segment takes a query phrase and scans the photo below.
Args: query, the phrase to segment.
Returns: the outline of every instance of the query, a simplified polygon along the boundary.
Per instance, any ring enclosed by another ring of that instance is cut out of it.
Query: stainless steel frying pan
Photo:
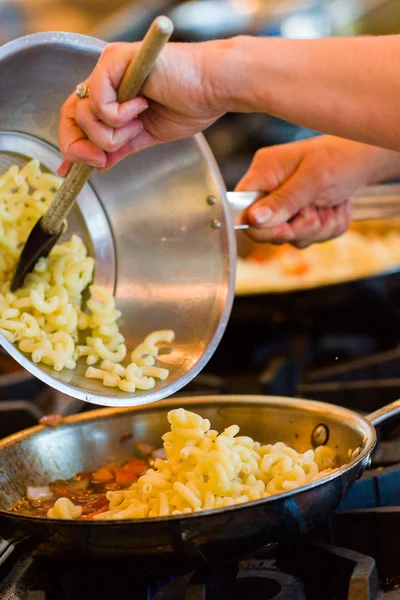
[[[376,442],[375,426],[400,414],[400,400],[364,418],[356,413],[334,405],[298,399],[250,396],[217,396],[164,401],[146,408],[101,410],[67,418],[61,427],[54,429],[35,427],[0,441],[0,515],[13,520],[23,527],[36,526],[49,529],[73,540],[82,552],[93,555],[134,556],[136,561],[149,561],[155,566],[156,561],[162,560],[162,565],[193,565],[205,558],[210,562],[223,556],[227,559],[255,550],[269,542],[282,540],[307,533],[320,524],[335,510],[356,479],[363,473]],[[60,478],[69,478],[79,471],[89,471],[107,462],[126,459],[132,456],[134,443],[145,440],[158,446],[162,434],[168,429],[166,415],[169,410],[181,406],[198,412],[220,431],[229,424],[238,423],[243,434],[264,442],[283,441],[301,451],[325,443],[336,452],[340,463],[348,463],[343,469],[297,490],[246,504],[179,517],[103,522],[43,520],[10,512],[10,508],[25,492],[27,485],[41,485]]]

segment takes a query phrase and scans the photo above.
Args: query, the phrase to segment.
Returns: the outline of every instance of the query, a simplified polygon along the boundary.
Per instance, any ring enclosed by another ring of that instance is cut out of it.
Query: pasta
[[[82,508],[80,506],[76,506],[67,498],[59,498],[54,505],[54,507],[48,511],[48,517],[51,518],[65,520],[77,519],[81,516],[82,512]]]
[[[155,517],[186,514],[216,508],[226,507],[268,497],[295,489],[327,475],[338,469],[332,448],[322,446],[300,453],[281,442],[263,445],[249,437],[239,435],[239,428],[236,424],[228,427],[220,434],[211,428],[210,422],[197,414],[180,408],[169,412],[168,418],[171,428],[163,437],[166,460],[156,458],[154,465],[126,489],[106,492],[108,505],[105,510],[93,515],[93,520],[107,520]],[[60,500],[48,511],[47,516],[57,518],[55,509]]]
[[[74,234],[69,241],[55,245],[47,258],[40,258],[32,272],[25,277],[24,286],[14,293],[10,293],[10,282],[20,251],[36,221],[44,214],[61,182],[58,177],[42,172],[38,160],[32,160],[20,170],[15,164],[0,179],[0,331],[9,342],[16,344],[21,351],[29,355],[33,362],[48,365],[57,371],[75,368],[78,360],[84,360],[87,366],[86,377],[100,380],[104,386],[132,393],[138,390],[150,390],[156,385],[156,380],[166,380],[170,371],[155,366],[159,342],[172,343],[175,333],[169,330],[152,332],[145,339],[131,354],[131,361],[124,365],[120,364],[128,357],[124,338],[117,325],[122,313],[116,309],[114,295],[103,286],[93,284],[89,286],[90,297],[87,303],[87,312],[82,309],[82,295],[93,279],[95,265],[81,239]],[[101,361],[100,369],[92,368]]]
[[[319,244],[314,244],[305,249],[299,250],[287,244],[282,246],[262,245],[253,245],[246,259],[239,257],[237,265],[236,294],[245,294],[288,291],[344,282],[352,279],[372,276],[400,266],[400,243],[399,220],[390,220],[371,222],[354,222],[346,233],[335,239]]]

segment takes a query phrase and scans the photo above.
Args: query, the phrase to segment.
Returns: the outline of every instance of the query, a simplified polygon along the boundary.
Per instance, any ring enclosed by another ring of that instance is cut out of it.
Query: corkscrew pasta
[[[89,286],[90,297],[87,303],[87,312],[82,309],[82,295],[93,279],[95,265],[82,240],[74,234],[70,240],[55,246],[48,257],[39,259],[32,273],[25,278],[24,285],[14,293],[10,293],[10,281],[22,247],[35,223],[46,211],[61,182],[58,177],[42,172],[38,160],[33,160],[20,169],[15,164],[0,179],[0,331],[9,342],[16,344],[19,349],[30,356],[33,362],[46,364],[58,371],[75,368],[78,360],[85,361],[87,366],[86,377],[98,379],[107,387],[113,387],[129,393],[152,389],[158,380],[166,380],[170,371],[155,366],[159,343],[172,343],[175,334],[170,330],[151,332],[140,345],[131,352],[130,361],[126,361],[127,353],[124,337],[119,330],[118,321],[121,316],[115,305],[113,294],[103,286],[93,284]],[[93,367],[99,363],[101,368]]]
[[[338,469],[334,452],[330,447],[322,446],[300,453],[281,442],[264,445],[247,436],[241,436],[238,425],[230,425],[221,434],[212,429],[209,421],[194,413],[181,408],[168,412],[168,418],[171,428],[163,437],[166,460],[157,457],[152,467],[128,488],[105,493],[108,504],[105,510],[93,515],[94,520],[106,520],[160,517],[174,515],[183,515],[204,510],[226,507],[264,498],[298,488],[325,476]],[[61,499],[47,513],[48,517],[59,518],[54,511]]]

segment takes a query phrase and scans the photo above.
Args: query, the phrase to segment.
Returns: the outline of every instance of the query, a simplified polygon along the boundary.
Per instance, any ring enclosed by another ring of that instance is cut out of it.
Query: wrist
[[[248,112],[252,110],[257,110],[247,98],[244,92],[244,74],[249,57],[245,55],[250,51],[253,38],[245,36],[239,36],[225,40],[217,40],[203,43],[203,61],[202,68],[204,88],[208,90],[208,102],[218,113],[235,112]]]
[[[393,179],[400,178],[400,153],[398,152],[344,138],[327,135],[323,135],[315,140],[316,144],[320,143],[324,147],[331,151],[332,155],[333,161],[337,160],[346,165],[347,170],[353,177],[359,186],[372,185],[381,182]]]
[[[383,148],[366,145],[364,152],[365,160],[368,170],[368,175],[367,184],[370,185],[376,184],[382,182],[400,178],[400,153],[395,151],[388,150]]]

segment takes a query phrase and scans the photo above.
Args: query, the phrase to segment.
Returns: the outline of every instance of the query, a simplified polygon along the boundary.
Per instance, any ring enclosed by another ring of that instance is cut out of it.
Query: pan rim
[[[223,404],[236,405],[245,403],[256,405],[273,405],[278,403],[282,406],[298,408],[298,402],[306,403],[302,410],[333,409],[339,412],[340,416],[348,417],[359,422],[365,429],[364,446],[359,455],[338,470],[322,478],[303,486],[279,494],[233,506],[210,509],[185,515],[173,515],[151,518],[102,521],[65,521],[57,519],[41,519],[33,516],[16,513],[9,510],[0,510],[0,516],[24,521],[45,527],[53,525],[62,526],[76,525],[86,527],[105,527],[110,525],[119,526],[135,525],[148,526],[159,523],[166,523],[210,516],[250,507],[254,508],[276,501],[286,500],[328,483],[355,469],[362,463],[367,460],[376,443],[376,431],[374,426],[364,417],[346,408],[329,403],[301,398],[295,398],[275,396],[247,395],[232,395],[222,396],[214,395],[212,396],[195,396],[187,398],[171,398],[145,407],[113,408],[93,410],[85,413],[66,417],[58,428],[71,427],[75,425],[98,420],[100,416],[106,419],[112,419],[129,412],[142,411],[150,412],[155,411],[159,408],[175,408],[183,406],[187,407],[200,404],[207,405]],[[0,450],[21,442],[29,437],[51,430],[49,426],[39,425],[17,433],[0,440]]]

